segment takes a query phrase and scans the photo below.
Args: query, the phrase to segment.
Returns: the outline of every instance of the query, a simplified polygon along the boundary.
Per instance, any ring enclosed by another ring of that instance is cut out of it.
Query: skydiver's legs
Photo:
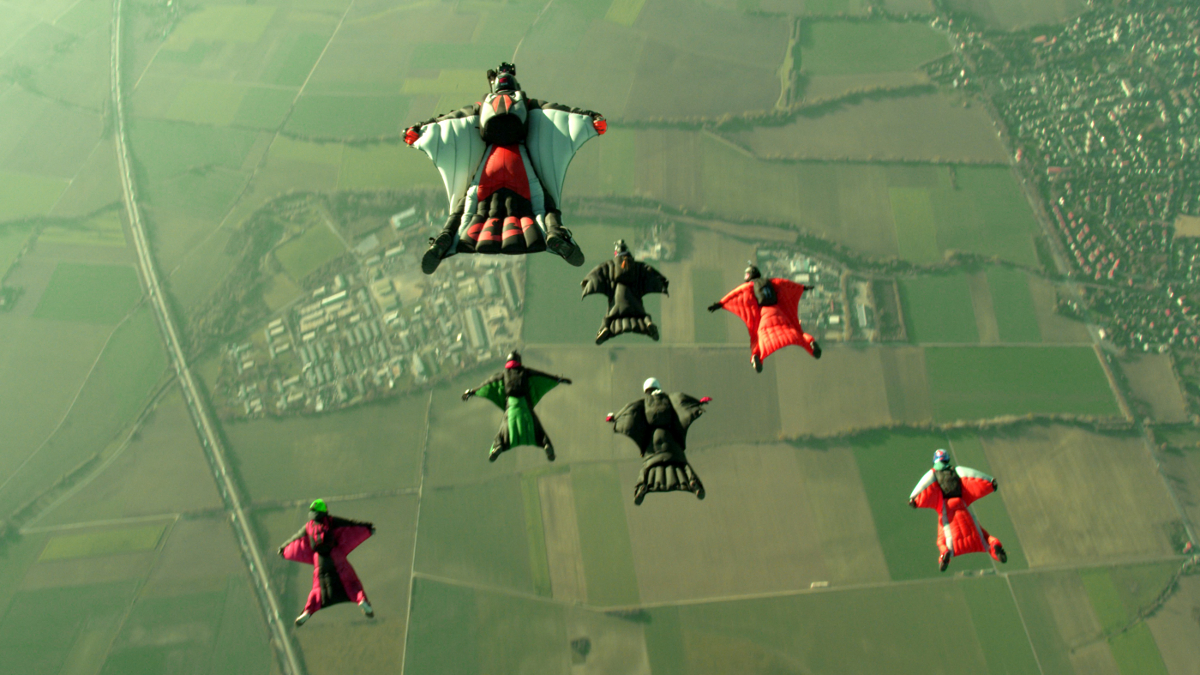
[[[432,274],[440,264],[442,259],[454,255],[457,251],[457,246],[460,236],[459,232],[469,219],[463,219],[464,210],[460,209],[449,215],[442,231],[437,237],[429,240],[430,247],[422,257],[422,271],[426,274]]]
[[[553,446],[538,417],[533,411],[530,411],[534,427],[534,437],[535,443],[544,448],[548,461],[554,462],[556,458]]]
[[[1007,563],[1007,555],[1000,540],[988,533],[986,529],[981,526],[979,527],[988,545],[989,554],[996,560],[1002,563]]]
[[[822,352],[820,347],[813,336],[805,332],[801,331],[801,340],[800,344],[814,359],[820,359]]]
[[[751,364],[755,371],[761,373],[762,371],[762,360],[757,330],[750,330],[751,350]]]
[[[509,431],[507,415],[502,418],[499,431],[493,442],[489,455],[489,461],[494,462],[501,453],[509,449]]]
[[[953,556],[952,540],[948,525],[938,527],[937,534],[937,547],[939,551],[939,570],[943,572],[947,569],[950,560]]]
[[[585,261],[585,257],[582,250],[573,239],[571,232],[561,225],[560,213],[557,209],[553,209],[548,206],[544,219],[546,234],[546,245],[549,250],[565,259],[570,264],[577,267],[582,266]]]
[[[315,582],[313,588],[311,589],[304,607],[304,613],[310,616],[321,608],[321,596],[319,584]]]

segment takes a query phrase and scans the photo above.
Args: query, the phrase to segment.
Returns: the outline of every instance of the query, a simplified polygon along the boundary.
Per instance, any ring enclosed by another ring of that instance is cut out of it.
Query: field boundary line
[[[1008,574],[1003,575],[1016,609],[1024,630],[1033,655],[1041,675],[1045,675],[1045,671],[1042,665],[1035,646],[1032,641],[1031,633],[1023,615],[1020,605],[1013,588]]]
[[[514,49],[511,61],[513,64],[517,60],[517,56],[524,41],[533,30],[542,17],[553,3],[555,0],[548,0],[530,25],[520,39]]]
[[[123,324],[127,322],[145,302],[145,294],[139,301],[112,329],[98,352],[97,356],[60,420],[39,446],[14,470],[10,476],[0,483],[0,492],[4,489],[33,458],[38,455],[58,432],[69,416],[107,349],[113,337]]]
[[[418,574],[415,570],[422,499],[424,482],[427,471],[428,450],[431,424],[430,419],[434,394],[430,389],[425,416],[425,431],[422,444],[420,468],[420,477],[416,491],[417,497],[417,504],[413,532],[413,549],[410,561],[410,572],[409,595],[406,605],[404,631],[402,639],[403,654],[400,666],[400,675],[404,674],[408,656],[408,642],[414,598],[415,580]]]
[[[183,513],[163,513],[142,516],[138,516],[63,524],[24,528],[20,530],[21,534],[35,534],[57,532],[84,529],[101,528],[170,520],[173,524],[183,517]]]
[[[201,250],[217,233],[221,232],[246,195],[260,170],[268,160],[272,148],[281,135],[309,81],[322,61],[329,47],[339,32],[354,4],[354,0],[350,1],[322,50],[293,99],[287,112],[263,154],[227,211],[216,226],[196,245],[192,247],[188,251],[165,276],[169,281],[192,256],[195,252]],[[338,171],[340,183],[340,166]]]

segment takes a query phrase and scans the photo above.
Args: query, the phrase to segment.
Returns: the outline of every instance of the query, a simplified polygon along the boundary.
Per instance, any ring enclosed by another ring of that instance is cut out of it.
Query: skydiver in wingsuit
[[[590,272],[581,283],[584,298],[593,293],[604,294],[608,299],[608,310],[595,340],[598,345],[617,335],[628,332],[645,334],[655,341],[659,341],[659,332],[643,305],[641,297],[647,293],[659,293],[668,294],[668,280],[653,267],[635,260],[623,240],[617,240],[613,259],[599,265]]]
[[[647,492],[666,492],[680,490],[694,492],[699,499],[704,499],[705,491],[703,485],[686,458],[686,436],[690,424],[705,412],[704,405],[712,401],[710,397],[696,399],[684,393],[666,394],[657,379],[649,378],[643,384],[644,396],[628,404],[615,414],[609,413],[605,420],[614,424],[614,432],[628,436],[636,443],[643,458],[643,464],[635,489],[634,504],[640,506]]]
[[[301,530],[278,549],[279,555],[288,560],[314,565],[313,585],[303,611],[295,620],[295,626],[301,626],[318,610],[340,602],[356,602],[367,618],[374,618],[374,613],[361,584],[347,557],[357,546],[374,534],[375,529],[372,523],[348,520],[330,515],[323,500],[317,499],[309,506],[309,521]]]
[[[805,291],[811,288],[782,278],[763,278],[757,267],[751,262],[745,272],[744,283],[736,287],[723,298],[707,308],[710,313],[723,308],[740,317],[748,328],[751,344],[751,365],[758,372],[762,372],[762,363],[774,351],[790,345],[800,345],[816,359],[821,357],[821,348],[812,335],[803,331],[798,315],[798,303]]]
[[[990,476],[970,468],[953,466],[945,450],[937,449],[934,455],[932,469],[924,475],[912,492],[909,503],[913,508],[931,508],[938,512],[937,546],[939,551],[939,569],[944,572],[953,556],[987,551],[997,562],[1006,563],[1007,555],[1000,541],[979,525],[970,507],[971,503],[999,489],[996,480]]]
[[[483,101],[414,125],[405,131],[405,142],[422,150],[433,160],[442,175],[449,201],[449,216],[442,232],[430,241],[430,247],[422,259],[422,271],[431,275],[443,259],[457,253],[522,254],[549,250],[576,266],[584,264],[584,254],[561,221],[561,192],[568,165],[577,150],[588,140],[607,131],[607,123],[601,114],[528,98],[517,81],[515,65],[503,63],[495,70],[486,71],[491,90]]]
[[[473,394],[490,400],[507,413],[489,453],[489,461],[495,461],[501,453],[514,447],[529,445],[539,446],[543,448],[549,461],[554,461],[556,456],[551,442],[533,409],[544,395],[559,384],[572,384],[570,379],[552,375],[523,366],[520,354],[514,350],[508,356],[504,370],[488,379],[476,388],[466,390],[461,397],[466,402]]]

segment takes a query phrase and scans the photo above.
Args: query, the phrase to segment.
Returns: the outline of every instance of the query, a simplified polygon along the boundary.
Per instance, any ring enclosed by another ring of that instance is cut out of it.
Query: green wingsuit
[[[555,376],[522,366],[518,358],[514,360],[511,356],[504,370],[490,378],[473,390],[468,390],[463,397],[465,401],[471,394],[487,399],[507,413],[491,449],[490,459],[494,460],[498,454],[511,448],[526,445],[539,446],[544,448],[550,461],[554,459],[553,447],[533,409],[545,394],[561,383],[570,384],[570,379]]]

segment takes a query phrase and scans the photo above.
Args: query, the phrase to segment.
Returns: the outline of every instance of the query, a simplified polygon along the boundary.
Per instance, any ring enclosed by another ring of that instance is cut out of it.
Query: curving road
[[[115,140],[124,202],[137,253],[141,278],[156,316],[165,347],[183,391],[187,405],[233,526],[240,547],[280,658],[280,665],[284,675],[304,675],[304,670],[300,663],[285,624],[281,618],[277,599],[270,585],[253,532],[245,514],[241,498],[227,468],[222,445],[204,405],[182,349],[178,334],[161,289],[161,285],[138,208],[126,133],[121,82],[121,22],[122,0],[114,0],[111,31],[111,92],[115,125]]]

